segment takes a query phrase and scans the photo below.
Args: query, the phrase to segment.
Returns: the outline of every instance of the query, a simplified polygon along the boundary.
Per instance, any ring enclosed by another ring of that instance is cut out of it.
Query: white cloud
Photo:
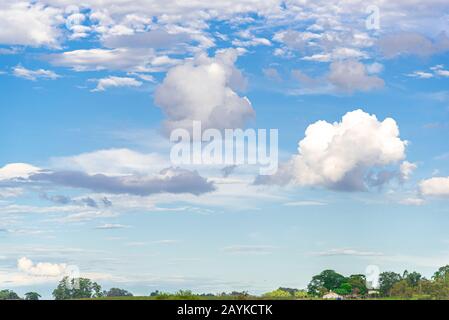
[[[335,86],[340,91],[346,92],[350,93],[354,91],[369,91],[382,88],[384,85],[384,81],[380,78],[376,76],[372,76],[368,75],[365,65],[355,60],[347,60],[345,61],[335,61],[330,66],[330,70],[328,77],[329,82]]]
[[[449,70],[438,69],[435,73],[440,76],[445,77],[449,77]]]
[[[236,39],[232,41],[233,46],[242,47],[257,46],[259,45],[270,46],[273,44],[268,39],[260,37],[258,37],[253,34],[248,30],[243,30],[238,33],[238,36],[242,38],[243,39]]]
[[[344,115],[341,122],[329,123],[323,120],[315,122],[307,127],[304,138],[299,143],[298,154],[293,156],[289,163],[282,167],[277,175],[265,178],[258,177],[256,184],[281,184],[290,182],[303,186],[323,186],[328,188],[348,191],[363,190],[374,181],[377,185],[385,183],[389,180],[389,174],[385,180],[381,175],[373,177],[373,170],[394,164],[405,158],[405,150],[407,142],[400,139],[398,126],[391,117],[379,122],[375,115],[371,115],[361,110],[355,110]]]
[[[401,163],[400,168],[400,172],[401,176],[404,180],[408,180],[413,172],[416,170],[417,166],[417,164],[406,161],[405,161]]]
[[[320,206],[327,205],[326,203],[318,201],[293,201],[295,202],[290,202],[284,203],[284,206],[290,206],[294,207],[299,206]]]
[[[322,62],[326,62],[338,60],[353,59],[363,59],[368,57],[367,54],[357,49],[342,47],[338,47],[340,48],[335,48],[332,52],[328,53],[319,53],[308,56],[303,57],[302,60],[309,61]]]
[[[445,70],[443,65],[435,65],[437,66],[430,67],[430,71],[415,71],[411,73],[407,74],[407,76],[412,77],[420,78],[423,79],[427,79],[437,77],[449,77],[449,70]]]
[[[375,62],[374,63],[366,65],[366,69],[369,74],[378,74],[382,72],[384,68],[384,67],[381,63]]]
[[[2,1],[0,4],[0,43],[9,45],[42,46],[57,47],[61,32],[58,27],[63,21],[60,9],[45,6],[41,3],[33,3],[26,1]]]
[[[155,102],[163,111],[168,118],[165,122],[167,129],[176,128],[191,128],[193,119],[201,121],[203,128],[228,128],[243,127],[248,119],[254,116],[254,111],[249,100],[245,97],[239,96],[236,90],[243,89],[246,83],[241,73],[234,65],[239,53],[237,49],[228,49],[216,52],[216,56],[212,58],[202,54],[194,59],[186,59],[183,64],[176,66],[169,70],[162,84],[155,91]]]
[[[96,229],[108,230],[115,229],[122,229],[127,228],[130,226],[119,224],[113,224],[107,223],[109,224],[104,224],[96,227]]]
[[[425,200],[420,198],[412,197],[408,197],[410,198],[406,198],[399,201],[400,204],[408,205],[419,206],[424,204],[425,202]]]
[[[13,68],[13,74],[14,76],[30,80],[35,81],[38,79],[49,79],[53,80],[59,78],[60,76],[54,72],[50,70],[41,69],[33,70],[27,69],[21,66],[22,65],[18,65]]]
[[[96,49],[82,49],[49,55],[49,59],[51,63],[57,66],[61,66],[73,68],[76,71],[120,70],[132,72],[145,72],[162,71],[178,62],[165,56],[157,57],[152,49],[140,48]]]
[[[0,180],[4,180],[16,178],[27,178],[32,174],[38,172],[40,169],[34,166],[24,163],[13,163],[3,166],[5,167],[0,168]]]
[[[64,263],[60,264],[56,264],[45,262],[40,262],[35,264],[33,261],[25,257],[21,257],[23,258],[18,259],[17,264],[18,270],[27,274],[35,276],[54,277],[60,277],[66,273],[67,269],[67,264]]]
[[[298,155],[294,157],[295,179],[297,183],[304,185],[313,185],[317,184],[361,189],[363,176],[370,167],[387,165],[402,160],[405,156],[406,141],[402,141],[399,137],[399,130],[394,119],[388,118],[381,122],[376,117],[357,109],[344,115],[341,122],[337,122],[333,124],[323,121],[319,121],[309,126],[306,130],[304,139],[299,142]]]
[[[108,88],[127,87],[140,87],[142,84],[142,82],[137,80],[134,78],[126,77],[122,77],[111,76],[104,78],[93,81],[97,81],[97,85],[95,89],[90,90],[94,92],[103,91],[107,90]]]
[[[325,251],[312,253],[314,254],[312,255],[323,256],[355,256],[368,257],[372,256],[376,257],[385,255],[382,252],[368,251],[354,249],[348,248],[333,248],[335,249],[330,249]]]
[[[432,78],[435,76],[431,73],[422,71],[414,71],[406,76],[419,78],[426,79]]]
[[[307,61],[324,62],[329,62],[331,59],[331,55],[329,54],[314,54],[310,56],[306,56],[301,59]]]
[[[449,197],[449,177],[433,177],[433,178],[422,180],[419,184],[419,189],[421,194],[425,196],[448,197]]]
[[[127,149],[108,149],[104,150],[100,150],[67,157],[60,157],[51,159],[51,166],[58,170],[69,170],[82,171],[91,174],[122,175],[131,174],[150,174],[161,170],[169,165],[168,160],[157,153],[152,153],[146,154]]]

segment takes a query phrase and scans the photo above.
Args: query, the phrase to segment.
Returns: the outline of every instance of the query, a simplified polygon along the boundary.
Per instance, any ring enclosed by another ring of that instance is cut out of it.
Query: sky
[[[144,296],[155,290],[168,291],[187,289],[199,292],[247,291],[258,294],[280,287],[305,288],[312,276],[327,268],[346,275],[364,273],[369,265],[381,271],[417,270],[428,278],[441,266],[449,264],[449,139],[449,2],[440,0],[420,1],[314,1],[246,0],[194,1],[68,0],[0,1],[0,289],[9,288],[21,294],[37,290],[47,299],[63,275],[74,274],[95,280],[105,288],[119,287]],[[193,121],[200,121],[203,129],[278,129],[278,171],[271,175],[261,175],[258,164],[173,164],[169,134],[176,129],[191,130]]]

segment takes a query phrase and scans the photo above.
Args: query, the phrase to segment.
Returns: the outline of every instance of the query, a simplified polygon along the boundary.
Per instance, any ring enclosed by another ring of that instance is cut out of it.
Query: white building
[[[324,299],[330,299],[339,300],[343,299],[343,297],[331,291],[329,292],[322,297]]]

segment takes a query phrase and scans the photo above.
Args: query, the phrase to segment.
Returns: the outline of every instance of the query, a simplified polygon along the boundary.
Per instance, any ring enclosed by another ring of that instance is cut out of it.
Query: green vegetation
[[[89,279],[84,278],[70,279],[68,277],[64,277],[59,283],[57,287],[53,292],[53,297],[57,300],[77,299],[88,298],[97,298],[103,296],[100,285],[94,282]]]
[[[41,295],[35,292],[28,292],[26,293],[25,294],[25,300],[39,300],[41,297]]]
[[[119,288],[113,288],[103,291],[99,284],[89,279],[84,278],[70,279],[66,277],[61,280],[53,292],[54,300],[81,299],[112,299],[159,300],[221,300],[276,299],[283,300],[320,299],[328,293],[331,298],[354,299],[387,299],[391,300],[402,299],[442,299],[449,300],[449,264],[438,269],[431,278],[427,279],[417,272],[405,271],[401,274],[387,271],[379,274],[379,287],[375,290],[368,290],[365,274],[356,274],[346,277],[333,270],[325,270],[313,277],[305,290],[281,287],[277,289],[263,294],[259,296],[251,295],[246,291],[214,294],[210,293],[197,294],[189,290],[180,290],[174,293],[162,292],[157,290],[146,296],[135,296],[127,290]],[[18,294],[11,290],[0,290],[0,300],[39,300],[42,296],[36,292],[27,292],[22,299]]]
[[[0,293],[0,300],[19,300],[20,298],[16,293],[10,290],[1,290]]]

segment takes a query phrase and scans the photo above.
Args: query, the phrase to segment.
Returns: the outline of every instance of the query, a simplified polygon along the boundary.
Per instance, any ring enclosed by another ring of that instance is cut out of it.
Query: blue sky
[[[197,292],[246,290],[257,294],[281,286],[304,288],[313,275],[328,267],[344,274],[363,273],[368,265],[377,265],[381,271],[416,270],[429,277],[438,267],[449,263],[448,210],[449,186],[449,117],[449,47],[448,4],[435,0],[422,4],[399,1],[389,5],[381,1],[364,2],[294,1],[198,1],[189,6],[173,1],[97,1],[46,0],[38,1],[0,2],[0,288],[12,288],[20,293],[35,289],[47,297],[71,265],[105,287],[119,286],[141,295],[156,290],[192,289]],[[279,130],[279,172],[257,184],[258,167],[248,165],[236,166],[228,176],[223,176],[223,165],[189,165],[179,168],[170,163],[168,132],[198,119],[208,128],[254,128]],[[367,25],[367,20],[374,17],[375,25]]]

